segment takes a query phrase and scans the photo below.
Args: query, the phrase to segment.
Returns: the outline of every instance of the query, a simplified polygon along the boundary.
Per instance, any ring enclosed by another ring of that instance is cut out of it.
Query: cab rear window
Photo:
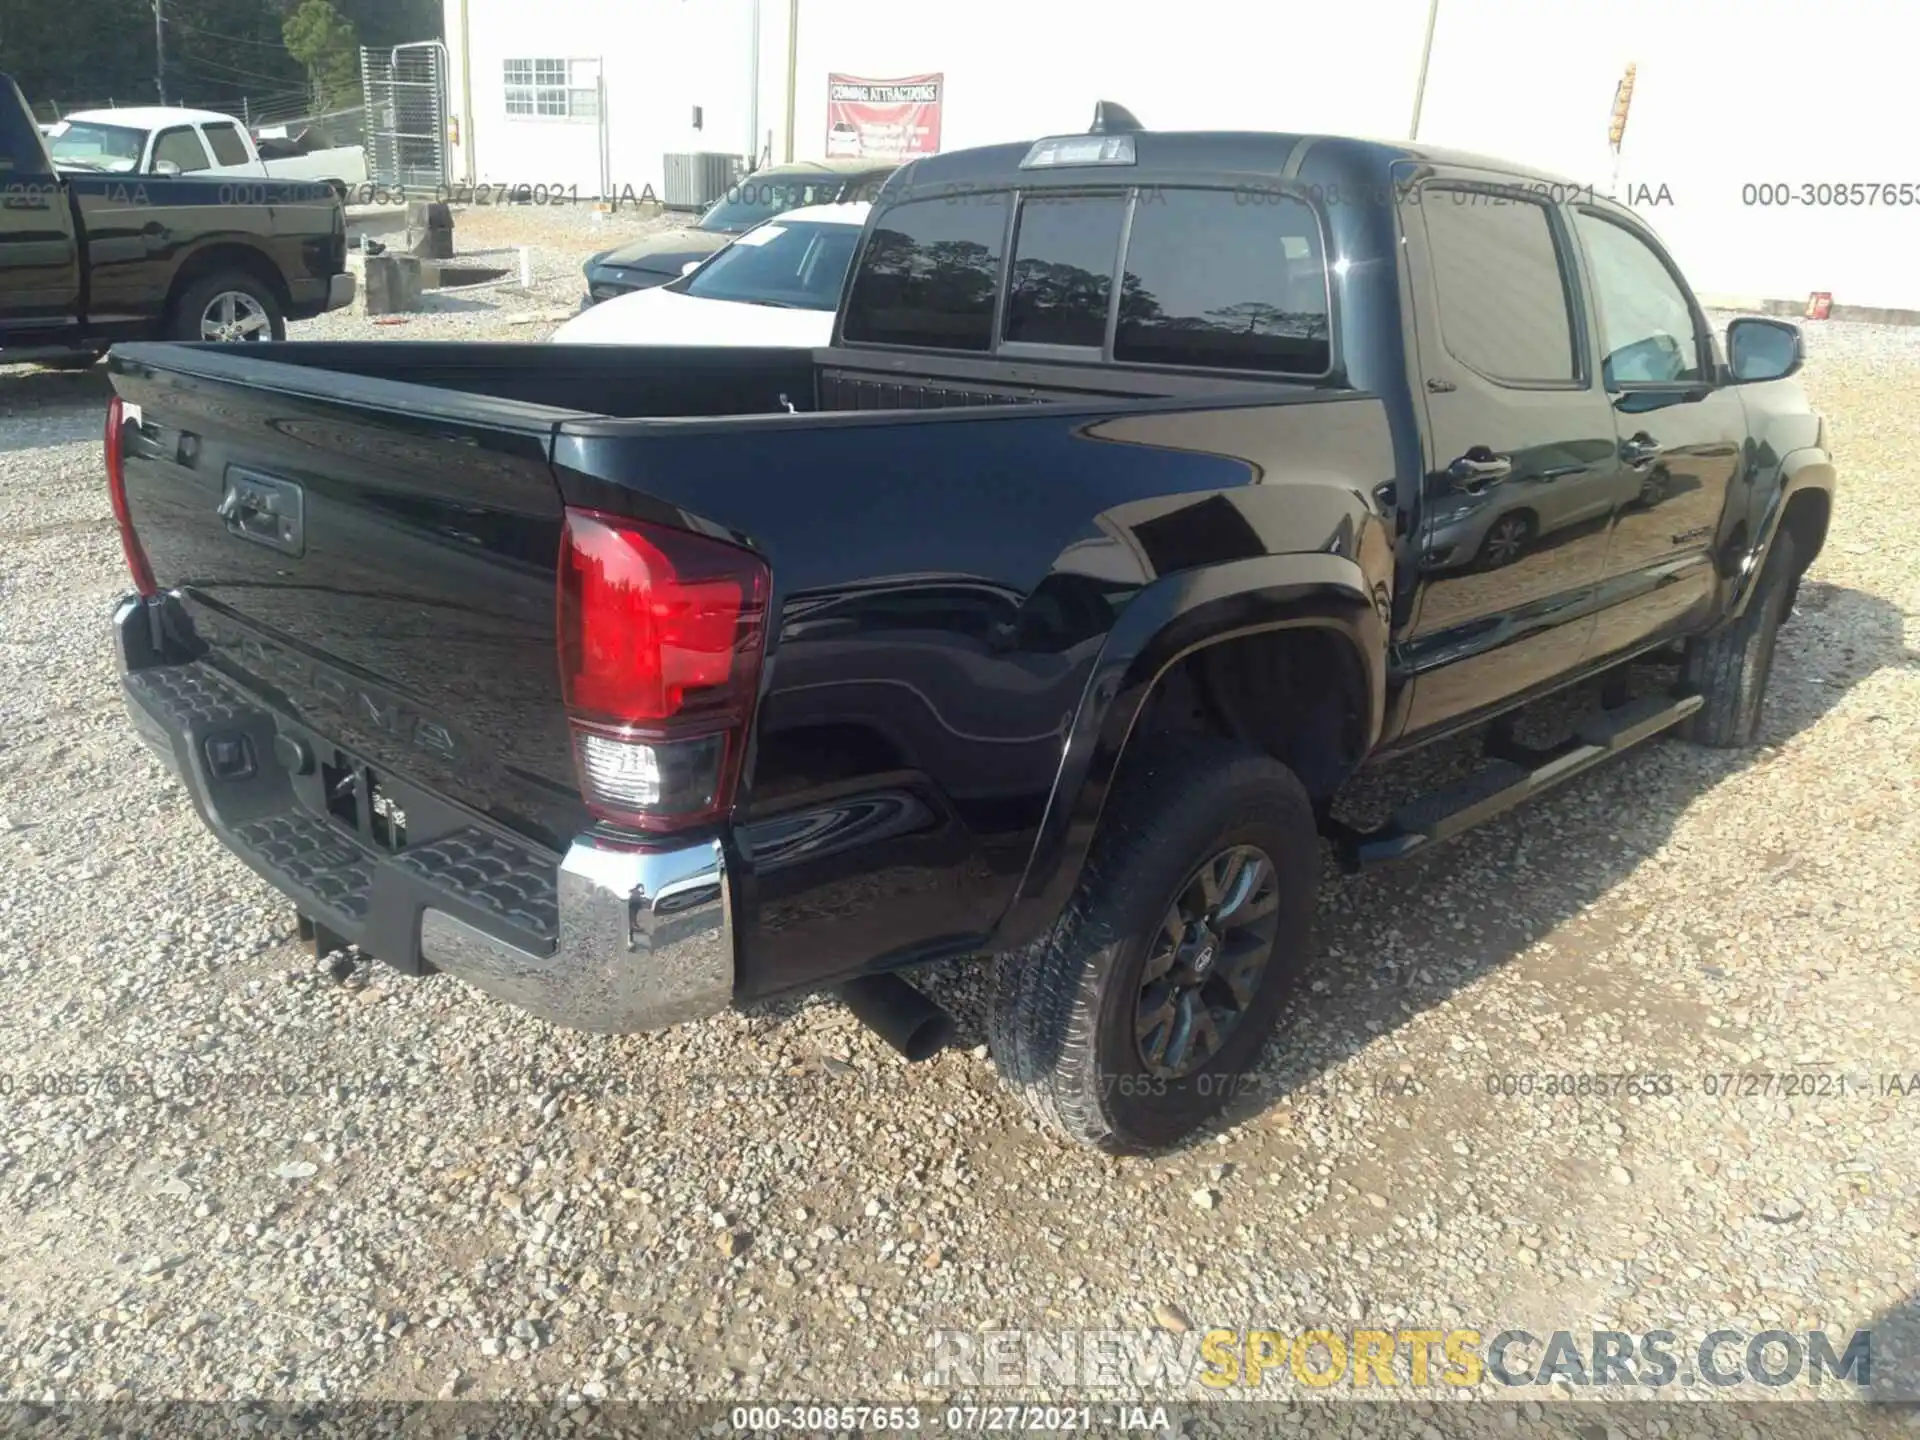
[[[1330,355],[1327,273],[1317,219],[1306,202],[1278,195],[1253,205],[1231,190],[1169,189],[1141,194],[1129,235],[1113,355],[1120,362],[1264,371],[1305,376],[1325,373]]]
[[[1105,343],[1115,258],[1118,250],[1126,198],[1124,192],[1080,195],[1041,192],[1022,198],[1014,242],[1004,338],[1014,342],[1100,348]]]
[[[944,197],[910,201],[887,209],[874,227],[861,258],[842,326],[848,341],[979,352],[991,349],[994,310],[1005,236],[1008,196],[1003,193]]]
[[[1153,187],[1099,192],[1033,191],[1018,195],[1009,256],[1004,256],[1012,192],[974,192],[907,201],[882,212],[860,260],[842,330],[846,341],[977,352],[990,352],[1001,344],[1065,346],[1091,351],[1108,363],[1248,371],[1305,377],[1326,374],[1331,362],[1329,281],[1319,218],[1305,200],[1274,194],[1253,205],[1233,190]]]

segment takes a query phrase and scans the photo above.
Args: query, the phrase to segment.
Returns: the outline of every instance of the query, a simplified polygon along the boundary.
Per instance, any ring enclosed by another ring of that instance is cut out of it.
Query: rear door
[[[78,326],[81,293],[80,257],[66,186],[54,170],[25,104],[11,81],[0,76],[0,344],[19,343],[29,337],[55,339]]]
[[[1735,387],[1720,387],[1711,332],[1678,271],[1649,231],[1620,206],[1574,206],[1573,218],[1592,292],[1601,376],[1613,411],[1622,462],[1633,483],[1622,488],[1615,514],[1589,659],[1621,654],[1687,628],[1712,606],[1717,587],[1716,565],[1729,489],[1741,468],[1747,424],[1743,400]]]
[[[1586,652],[1611,519],[1624,482],[1615,450],[1614,418],[1592,363],[1569,218],[1557,198],[1498,173],[1439,167],[1409,185],[1399,210],[1411,271],[1427,426],[1418,557],[1422,591],[1414,626],[1399,659],[1414,677],[1406,735],[1462,722],[1577,669]]]

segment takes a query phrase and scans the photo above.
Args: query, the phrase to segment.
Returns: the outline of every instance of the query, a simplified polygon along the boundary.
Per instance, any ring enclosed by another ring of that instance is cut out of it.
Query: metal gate
[[[394,46],[388,53],[365,48],[361,51],[369,179],[376,185],[434,192],[450,179],[447,134],[448,51],[442,41],[427,41]]]

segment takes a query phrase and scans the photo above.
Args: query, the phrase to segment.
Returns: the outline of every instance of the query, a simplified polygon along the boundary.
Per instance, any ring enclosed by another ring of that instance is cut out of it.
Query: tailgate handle
[[[217,510],[230,534],[297,557],[304,553],[304,498],[300,485],[236,469],[228,474],[225,491]]]

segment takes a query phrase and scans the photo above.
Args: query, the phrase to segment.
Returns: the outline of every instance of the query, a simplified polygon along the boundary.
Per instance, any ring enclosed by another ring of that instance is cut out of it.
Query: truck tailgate
[[[136,345],[116,349],[111,380],[140,423],[125,428],[124,471],[130,520],[161,589],[178,591],[182,603],[163,610],[169,643],[199,657],[240,688],[342,749],[316,763],[390,777],[466,807],[546,849],[561,849],[586,818],[575,781],[555,653],[555,571],[564,506],[548,463],[552,425],[576,412],[185,347]]]

